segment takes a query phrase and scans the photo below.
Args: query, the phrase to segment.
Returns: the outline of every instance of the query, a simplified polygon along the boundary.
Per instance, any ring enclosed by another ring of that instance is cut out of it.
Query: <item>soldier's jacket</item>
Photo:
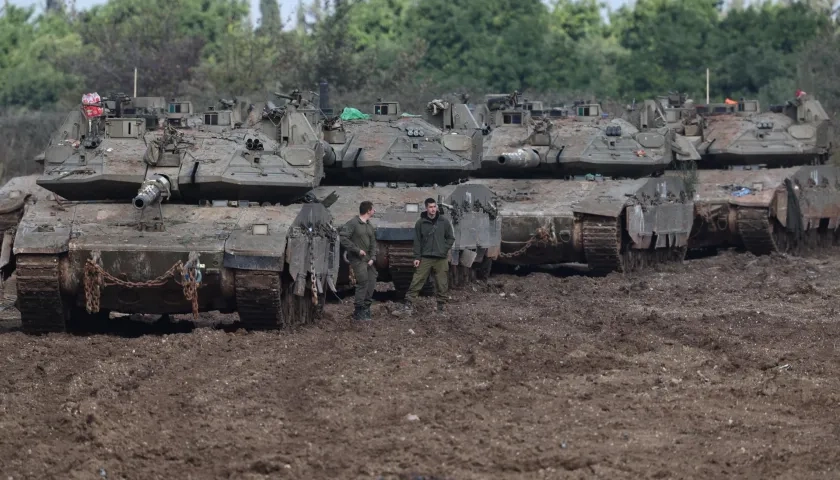
[[[377,244],[375,236],[375,227],[370,220],[364,222],[357,215],[344,224],[340,233],[340,241],[341,245],[348,253],[348,260],[360,260],[359,251],[362,250],[366,251],[365,261],[375,260],[377,252]]]
[[[439,213],[436,216],[435,220],[429,219],[427,213],[423,212],[415,225],[414,244],[413,242],[414,254],[414,258],[417,259],[424,257],[447,258],[450,250],[454,244],[455,240],[453,228],[448,219]]]

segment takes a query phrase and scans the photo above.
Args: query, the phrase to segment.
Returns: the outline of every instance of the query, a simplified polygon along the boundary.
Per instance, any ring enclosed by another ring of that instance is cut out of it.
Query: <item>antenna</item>
[[[133,97],[136,98],[137,96],[137,85],[138,71],[136,67],[134,69],[134,84]]]
[[[706,104],[708,105],[710,102],[710,91],[709,87],[710,81],[709,83],[710,75],[710,71],[708,67],[706,70]]]

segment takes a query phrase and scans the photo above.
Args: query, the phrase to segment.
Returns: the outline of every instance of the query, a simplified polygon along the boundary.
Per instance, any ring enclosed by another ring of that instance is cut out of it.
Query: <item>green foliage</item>
[[[550,79],[550,73],[543,68],[544,61],[552,55],[544,49],[548,35],[548,10],[540,0],[426,0],[418,2],[411,8],[407,27],[412,35],[427,42],[428,50],[421,64],[425,68],[435,72],[437,78],[445,85],[484,88],[491,86],[498,90],[509,91],[542,84]]]
[[[92,89],[104,93],[132,90],[134,67],[139,71],[138,95],[164,95],[261,95],[277,89],[312,88],[322,79],[328,80],[340,95],[351,92],[365,99],[385,95],[433,96],[455,89],[474,93],[524,91],[563,97],[594,97],[600,100],[642,98],[677,89],[698,98],[705,96],[705,69],[710,68],[713,98],[751,96],[775,103],[789,96],[797,81],[803,57],[818,36],[835,32],[824,2],[751,2],[747,9],[737,2],[724,11],[720,0],[639,0],[612,13],[608,24],[604,19],[604,4],[598,0],[301,0],[296,30],[284,31],[277,0],[260,0],[261,27],[254,29],[249,21],[249,0],[112,0],[77,14],[58,9],[36,18],[32,10],[9,6],[0,15],[0,103],[7,107],[43,107]]]
[[[9,4],[0,19],[0,106],[16,106],[34,108],[55,103],[70,91],[79,88],[81,78],[65,69],[70,58],[79,55],[84,51],[80,37],[72,28],[65,18],[53,13],[34,18],[33,8],[19,8]]]

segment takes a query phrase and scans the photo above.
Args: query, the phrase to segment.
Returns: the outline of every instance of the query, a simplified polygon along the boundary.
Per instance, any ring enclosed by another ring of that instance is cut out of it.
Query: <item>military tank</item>
[[[316,130],[292,104],[263,110],[256,126],[243,125],[238,111],[226,103],[195,115],[190,102],[170,102],[164,117],[153,121],[136,116],[119,116],[95,94],[84,95],[81,107],[70,114],[60,130],[61,141],[51,144],[45,153],[45,170],[35,183],[59,197],[54,201],[38,202],[23,213],[14,241],[18,303],[24,330],[32,333],[62,331],[80,323],[105,321],[110,312],[164,314],[191,313],[206,311],[237,312],[246,329],[279,328],[311,322],[324,300],[324,285],[333,285],[338,268],[338,239],[326,202],[319,204],[309,192],[322,180],[325,150]]]
[[[478,124],[465,104],[438,99],[428,103],[425,115],[411,115],[402,111],[399,102],[381,101],[373,104],[373,115],[362,114],[360,119],[344,120],[339,116],[326,119],[324,125],[324,138],[336,151],[335,161],[326,164],[328,184],[340,184],[381,181],[390,182],[408,182],[420,185],[445,185],[465,178],[480,165],[483,139]]]
[[[486,95],[484,103],[476,106],[474,115],[486,134],[479,176],[566,178],[594,173],[605,176],[634,178],[662,174],[670,162],[670,144],[662,133],[648,131],[642,132],[622,118],[608,118],[599,104],[580,101],[570,108],[545,108],[542,102],[523,99],[517,91],[509,95],[499,94]]]
[[[689,243],[690,248],[703,249],[740,246],[757,255],[776,253],[800,253],[832,244],[840,215],[840,168],[825,164],[832,151],[828,117],[819,102],[803,92],[798,92],[795,99],[762,113],[758,100],[743,100],[697,106],[683,94],[676,93],[646,101],[638,117],[642,128],[668,127],[677,138],[682,156],[674,156],[675,170],[668,175],[687,177],[692,187],[695,204],[695,220]]]
[[[528,102],[515,92],[510,95],[496,94],[485,96],[485,103],[475,107],[475,117],[482,124],[485,136],[481,168],[470,183],[485,185],[501,198],[502,242],[498,263],[513,265],[534,265],[564,263],[585,263],[596,273],[636,271],[658,263],[683,260],[691,226],[693,203],[681,178],[653,178],[669,164],[670,140],[659,132],[640,132],[624,121],[605,119],[599,104],[579,103],[572,108],[544,108],[541,102]]]
[[[483,138],[477,123],[466,105],[450,99],[437,99],[428,103],[424,115],[413,116],[403,113],[398,102],[377,102],[373,107],[373,114],[354,120],[345,120],[330,114],[328,85],[322,81],[319,91],[319,106],[313,109],[314,99],[308,105],[308,112],[321,112],[322,139],[333,148],[335,162],[325,161],[326,178],[315,194],[320,197],[335,190],[340,200],[330,207],[331,212],[343,222],[358,214],[358,204],[365,200],[372,201],[377,212],[372,221],[377,227],[377,241],[385,255],[379,256],[377,267],[380,281],[393,283],[397,296],[402,297],[407,292],[414,269],[411,256],[414,224],[424,210],[423,203],[426,198],[435,198],[451,218],[456,239],[450,260],[450,284],[456,288],[478,278],[486,278],[500,249],[498,201],[489,189],[476,185],[458,185],[460,179],[465,179],[479,166]],[[347,264],[343,262],[338,286],[352,285]],[[428,280],[422,294],[432,293],[432,282]]]

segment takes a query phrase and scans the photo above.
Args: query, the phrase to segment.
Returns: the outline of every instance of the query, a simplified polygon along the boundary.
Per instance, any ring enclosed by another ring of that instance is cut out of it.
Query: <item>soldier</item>
[[[436,288],[437,304],[437,312],[443,312],[447,297],[449,252],[455,241],[453,228],[449,220],[438,213],[438,207],[434,199],[428,197],[425,201],[426,210],[416,222],[413,242],[415,271],[404,303],[404,314],[413,312],[412,302],[417,296],[431,272],[434,272],[434,280]]]
[[[340,244],[347,252],[347,257],[356,279],[355,302],[355,308],[352,320],[363,321],[371,320],[370,306],[377,279],[377,271],[374,265],[377,252],[377,245],[375,235],[375,226],[369,221],[375,212],[371,201],[362,201],[359,207],[359,216],[351,219],[343,226],[340,236]]]

